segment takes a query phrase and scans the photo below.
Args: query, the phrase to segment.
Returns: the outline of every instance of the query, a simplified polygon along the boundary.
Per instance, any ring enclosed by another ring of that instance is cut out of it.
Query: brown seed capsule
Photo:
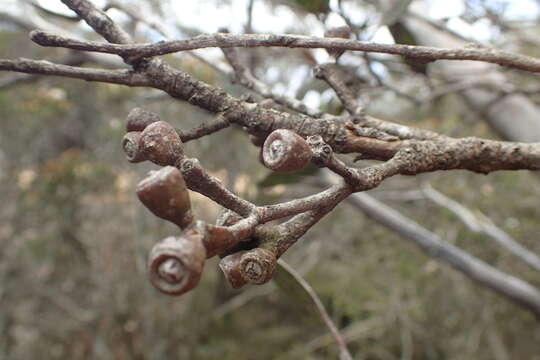
[[[161,166],[174,165],[183,155],[183,145],[179,136],[174,128],[166,122],[162,121],[158,121],[147,126],[141,134],[140,144],[140,148],[145,157],[149,160]]]
[[[129,162],[136,163],[141,162],[146,160],[143,153],[140,149],[139,142],[140,144],[141,133],[137,131],[132,131],[125,134],[122,140],[122,147],[126,155],[126,157]]]
[[[267,137],[263,146],[262,156],[265,166],[273,170],[283,172],[299,170],[303,168],[310,162],[312,155],[310,147],[304,139],[293,131],[286,129],[279,129],[274,131]]]
[[[155,113],[148,111],[138,107],[132,109],[129,113],[127,117],[126,130],[127,132],[136,131],[143,131],[146,127],[152,123],[160,121],[160,117]]]
[[[243,279],[247,282],[260,285],[266,283],[271,279],[275,269],[277,259],[274,253],[266,249],[260,248],[256,248],[243,253],[240,260],[240,273]]]
[[[201,235],[196,231],[192,231],[190,227],[179,237],[170,237],[166,238],[154,246],[150,253],[148,265],[149,278],[152,284],[159,290],[164,293],[172,295],[180,295],[196,287],[201,277],[206,257],[206,252],[201,239]]]
[[[189,193],[184,180],[179,170],[171,166],[167,166],[158,171],[151,172],[149,176],[143,180],[137,185],[136,192],[141,202],[155,215],[159,217],[172,222],[177,225],[182,229],[186,227],[193,221]]]
[[[240,270],[240,265],[241,257],[246,251],[241,251],[227,256],[222,259],[219,264],[220,269],[221,269],[230,285],[235,289],[239,288],[245,285],[247,282],[242,276]]]

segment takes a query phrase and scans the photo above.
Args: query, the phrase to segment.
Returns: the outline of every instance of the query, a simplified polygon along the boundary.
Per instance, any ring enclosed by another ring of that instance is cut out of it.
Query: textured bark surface
[[[231,47],[278,47],[301,48],[327,48],[331,49],[383,53],[403,56],[425,62],[440,60],[470,60],[487,62],[533,72],[540,72],[540,60],[532,57],[486,48],[460,48],[454,49],[394,44],[381,44],[355,40],[336,38],[320,38],[297,35],[251,34],[234,35],[221,33],[210,35],[200,35],[192,39],[169,41],[152,44],[130,45],[119,45],[95,42],[83,42],[72,39],[68,39],[44,32],[34,31],[31,35],[32,40],[41,45],[68,48],[78,50],[118,54],[125,58],[140,58],[164,55],[176,52],[212,47],[226,48]]]

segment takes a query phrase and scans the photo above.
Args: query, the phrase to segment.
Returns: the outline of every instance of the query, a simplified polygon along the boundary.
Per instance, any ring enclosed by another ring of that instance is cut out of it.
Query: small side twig
[[[342,201],[350,195],[352,191],[350,187],[343,187],[332,197],[321,203],[314,209],[297,215],[276,227],[275,232],[280,235],[269,245],[278,258],[309,230],[327,214],[331,211]]]
[[[337,65],[333,63],[327,63],[315,67],[314,74],[316,78],[326,81],[333,89],[349,113],[354,116],[365,117],[365,113],[363,107],[360,106],[354,94],[346,85],[337,72]]]
[[[226,117],[218,116],[217,118],[192,129],[184,131],[177,129],[177,131],[183,143],[203,137],[219,131],[228,127],[230,123]]]
[[[274,100],[277,103],[300,113],[302,113],[315,118],[320,118],[323,114],[322,112],[316,109],[312,109],[301,101],[295,98],[276,94],[271,90],[269,86],[252,75],[249,69],[241,63],[238,54],[238,49],[234,48],[220,48],[224,54],[226,59],[234,70],[235,77],[235,81],[265,98]]]
[[[137,73],[127,70],[108,70],[93,68],[87,68],[53,63],[45,60],[34,60],[23,58],[11,60],[0,59],[0,70],[9,71],[13,71],[30,74],[34,74],[66,77],[90,81],[120,84],[128,86],[138,86],[143,87],[151,86],[151,82],[144,73]]]
[[[252,212],[256,210],[256,206],[248,201],[239,197],[224,187],[221,182],[210,175],[206,172],[197,159],[191,158],[187,158],[180,161],[178,167],[184,177],[189,189],[200,193],[204,195],[219,204],[245,217],[249,216]]]
[[[330,332],[335,341],[335,342],[339,349],[339,360],[352,360],[353,358],[348,348],[345,340],[340,333],[337,327],[330,317],[318,295],[316,293],[306,280],[295,270],[283,260],[279,258],[278,263],[284,271],[288,272],[305,291],[309,296],[318,312],[321,319]]]

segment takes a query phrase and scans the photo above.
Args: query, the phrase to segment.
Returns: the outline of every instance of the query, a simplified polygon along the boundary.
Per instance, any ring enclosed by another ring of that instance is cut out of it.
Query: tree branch
[[[403,238],[410,241],[420,248],[427,255],[451,266],[469,278],[503,296],[530,311],[540,320],[540,291],[527,282],[496,269],[456,247],[441,240],[438,236],[384,204],[364,193],[359,193],[349,197],[347,201],[356,208],[362,211],[369,217],[398,234]],[[328,185],[329,181],[323,181],[324,185]]]
[[[109,42],[120,44],[128,44],[132,42],[130,35],[126,33],[123,29],[116,25],[105,12],[94,6],[91,2],[84,0],[61,0],[62,2],[84,20],[88,25]]]
[[[30,74],[59,76],[85,80],[90,81],[119,84],[129,86],[151,86],[151,82],[144,73],[138,73],[128,70],[109,70],[86,68],[57,64],[42,60],[35,60],[20,58],[15,60],[0,59],[0,70],[7,71],[13,71]]]
[[[470,138],[455,139],[422,130],[418,130],[369,118],[362,125],[345,121],[341,118],[326,119],[311,119],[304,116],[283,113],[241,101],[216,88],[195,79],[162,63],[154,64],[144,71],[108,70],[81,68],[55,64],[46,61],[20,60],[0,60],[0,70],[16,71],[26,73],[62,76],[87,80],[121,84],[129,86],[144,86],[162,89],[171,95],[213,112],[220,113],[230,122],[245,127],[250,133],[264,137],[273,130],[281,128],[288,128],[305,137],[316,134],[322,135],[323,140],[332,147],[334,151],[344,153],[360,153],[369,158],[387,160],[400,153],[400,158],[407,163],[407,168],[400,168],[400,173],[410,175],[440,170],[465,169],[481,173],[487,173],[498,170],[540,170],[540,143],[516,143]],[[365,132],[365,126],[372,125],[408,136],[432,136],[433,140],[396,140]]]
[[[228,120],[222,116],[218,116],[217,118],[210,121],[192,129],[184,131],[179,129],[177,131],[183,143],[199,138],[206,136],[219,131],[225,128],[227,128],[230,124]]]
[[[227,60],[233,69],[235,74],[236,81],[245,87],[257,93],[263,97],[274,100],[275,102],[298,112],[312,117],[319,118],[324,114],[318,110],[309,108],[304,103],[297,99],[273,93],[269,86],[253,76],[248,68],[243,65],[240,60],[236,48],[221,48]]]
[[[343,50],[382,53],[402,56],[424,62],[430,62],[438,60],[468,60],[492,63],[507,67],[533,72],[540,72],[540,59],[524,55],[488,48],[467,47],[454,49],[394,44],[382,44],[355,40],[336,38],[322,38],[297,35],[249,34],[236,35],[220,33],[209,35],[200,35],[190,39],[169,41],[150,44],[128,44],[120,34],[116,34],[112,37],[125,45],[86,41],[71,39],[41,31],[34,31],[31,35],[32,40],[43,46],[62,47],[85,51],[91,51],[115,54],[125,57],[143,58],[163,55],[182,51],[213,47],[225,48],[232,47],[277,47],[300,48],[319,48]],[[101,19],[93,24],[106,39],[110,34],[109,28],[103,25]],[[63,0],[66,4],[67,0]]]
[[[364,109],[360,106],[354,93],[347,87],[345,83],[337,73],[336,63],[325,63],[314,68],[314,76],[325,81],[332,87],[347,111],[354,116],[365,116]]]

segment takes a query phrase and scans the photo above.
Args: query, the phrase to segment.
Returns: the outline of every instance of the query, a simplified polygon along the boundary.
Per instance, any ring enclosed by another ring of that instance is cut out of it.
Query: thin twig
[[[338,73],[337,65],[332,63],[325,63],[314,68],[314,76],[325,81],[332,87],[342,103],[350,114],[354,116],[362,116],[364,110],[359,104],[355,95],[346,85]]]
[[[278,104],[285,106],[293,110],[319,119],[323,114],[322,112],[316,109],[312,109],[301,101],[295,98],[276,94],[271,90],[269,86],[252,75],[249,69],[241,63],[236,48],[222,48],[225,57],[233,69],[235,74],[235,80],[240,84],[266,98],[274,100]]]
[[[282,269],[288,272],[305,291],[308,294],[316,308],[323,322],[329,330],[339,349],[340,360],[351,360],[353,359],[344,339],[341,335],[338,329],[330,317],[322,302],[316,293],[306,280],[296,271],[289,265],[280,258],[278,262]]]
[[[134,21],[139,22],[146,25],[159,33],[165,38],[170,40],[176,37],[162,24],[158,21],[147,18],[149,17],[138,15],[144,12],[140,9],[133,9],[117,1],[113,0],[109,0],[107,4],[105,5],[104,10],[105,11],[112,8],[122,11]],[[199,55],[192,51],[188,51],[184,53],[199,61],[209,66],[217,72],[224,73],[224,69],[209,61],[204,57]]]
[[[178,167],[184,177],[189,189],[200,193],[226,208],[230,209],[243,216],[246,217],[252,214],[256,210],[256,206],[246,200],[239,197],[224,187],[221,182],[206,172],[197,159],[192,158],[182,159]]]
[[[91,2],[84,0],[60,0],[81,18],[97,33],[111,43],[120,44],[128,44],[132,43],[131,36],[125,32],[122,28],[115,24],[109,16],[103,11],[94,6]]]
[[[468,60],[486,62],[532,72],[540,72],[540,59],[534,57],[488,48],[467,47],[454,49],[395,44],[384,44],[355,40],[335,38],[322,38],[297,35],[245,34],[238,35],[219,33],[211,35],[202,35],[189,39],[146,44],[114,44],[90,41],[80,41],[41,31],[33,31],[30,36],[33,41],[43,46],[62,47],[85,51],[91,51],[115,54],[125,57],[141,58],[159,56],[182,51],[213,47],[225,48],[232,47],[277,47],[300,48],[321,48],[380,53],[399,55],[425,62],[430,62],[438,60]],[[120,35],[116,34],[114,38],[119,39]],[[98,27],[99,32],[104,30]]]
[[[110,70],[86,68],[72,66],[52,63],[48,61],[20,58],[15,60],[10,60],[0,59],[0,70],[9,71],[13,71],[30,74],[34,74],[66,77],[80,79],[88,81],[94,81],[108,83],[120,84],[128,86],[152,86],[148,78],[144,73],[137,73],[127,70]]]
[[[203,124],[195,128],[188,130],[184,131],[180,129],[176,129],[183,143],[203,137],[219,131],[223,129],[229,127],[230,123],[227,119],[219,115],[217,118]]]

